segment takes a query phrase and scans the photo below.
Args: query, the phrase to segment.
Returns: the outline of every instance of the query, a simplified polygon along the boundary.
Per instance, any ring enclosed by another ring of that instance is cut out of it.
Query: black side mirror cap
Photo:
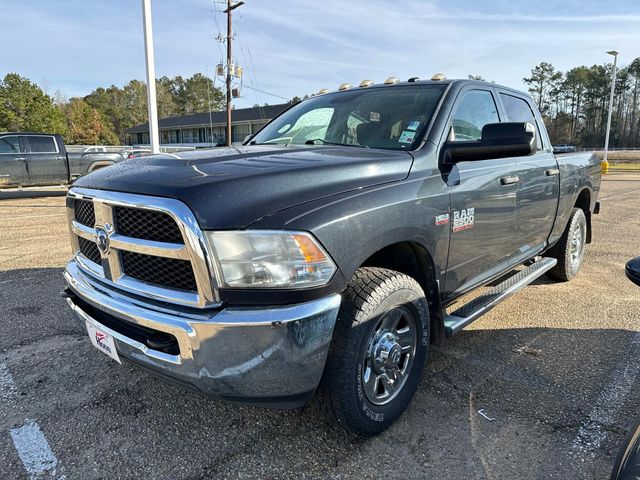
[[[637,258],[631,260],[626,264],[625,271],[626,274],[629,279],[630,280],[637,285],[640,286],[640,257],[635,257]]]
[[[529,156],[535,153],[537,147],[536,142],[535,128],[530,123],[522,122],[505,122],[485,125],[482,130],[481,140],[469,142],[446,141],[443,151],[443,162],[448,163],[456,163],[462,161],[473,161],[490,159]]]

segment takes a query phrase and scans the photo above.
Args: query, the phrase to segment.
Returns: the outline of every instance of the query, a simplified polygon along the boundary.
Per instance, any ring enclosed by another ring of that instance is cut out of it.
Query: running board
[[[502,282],[486,291],[485,293],[465,304],[450,314],[445,314],[444,324],[447,337],[450,337],[458,333],[465,327],[495,306],[525,286],[529,284],[549,270],[557,264],[557,260],[552,258],[542,258]]]

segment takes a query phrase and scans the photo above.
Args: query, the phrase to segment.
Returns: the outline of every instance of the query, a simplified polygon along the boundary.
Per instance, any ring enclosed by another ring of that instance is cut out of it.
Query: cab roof
[[[516,93],[529,96],[526,92],[502,85],[487,81],[467,79],[445,79],[441,80],[421,79],[414,77],[415,79],[388,84],[383,82],[375,83],[365,87],[361,87],[357,85],[352,86],[349,88],[332,90],[319,94],[320,95],[338,93],[356,90],[372,89],[377,88],[392,88],[397,86],[418,85],[453,85],[460,86],[469,84],[481,86],[489,86]]]

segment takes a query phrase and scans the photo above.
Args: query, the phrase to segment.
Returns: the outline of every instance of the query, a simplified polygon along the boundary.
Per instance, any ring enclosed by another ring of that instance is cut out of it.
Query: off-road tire
[[[383,268],[364,267],[357,270],[343,296],[326,365],[316,398],[318,407],[328,420],[353,435],[361,437],[373,436],[388,428],[403,412],[411,400],[419,383],[428,352],[430,329],[430,320],[428,304],[422,289],[414,279],[404,274]],[[390,316],[390,312],[401,310],[405,323],[415,325],[413,364],[408,363],[404,381],[385,405],[375,404],[369,400],[370,388],[365,392],[363,378],[371,345],[380,328],[380,323]]]
[[[574,208],[572,212],[566,228],[561,238],[545,255],[557,259],[557,264],[547,272],[547,276],[555,280],[565,282],[570,280],[576,276],[582,263],[586,241],[587,227],[586,218],[583,210],[579,208]],[[581,228],[580,238],[581,242],[578,262],[572,260],[575,249],[575,243],[571,242],[577,228]]]

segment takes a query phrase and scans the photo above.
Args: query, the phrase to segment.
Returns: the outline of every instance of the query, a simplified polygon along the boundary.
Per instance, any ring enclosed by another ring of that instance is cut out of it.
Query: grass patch
[[[609,151],[608,156],[608,161],[610,164],[615,163],[623,163],[627,162],[631,163],[636,162],[640,162],[640,150],[636,151]],[[604,159],[604,152],[599,150],[596,154],[601,161]]]
[[[631,163],[619,162],[613,163],[609,160],[609,170],[627,170],[640,171],[640,162]]]

